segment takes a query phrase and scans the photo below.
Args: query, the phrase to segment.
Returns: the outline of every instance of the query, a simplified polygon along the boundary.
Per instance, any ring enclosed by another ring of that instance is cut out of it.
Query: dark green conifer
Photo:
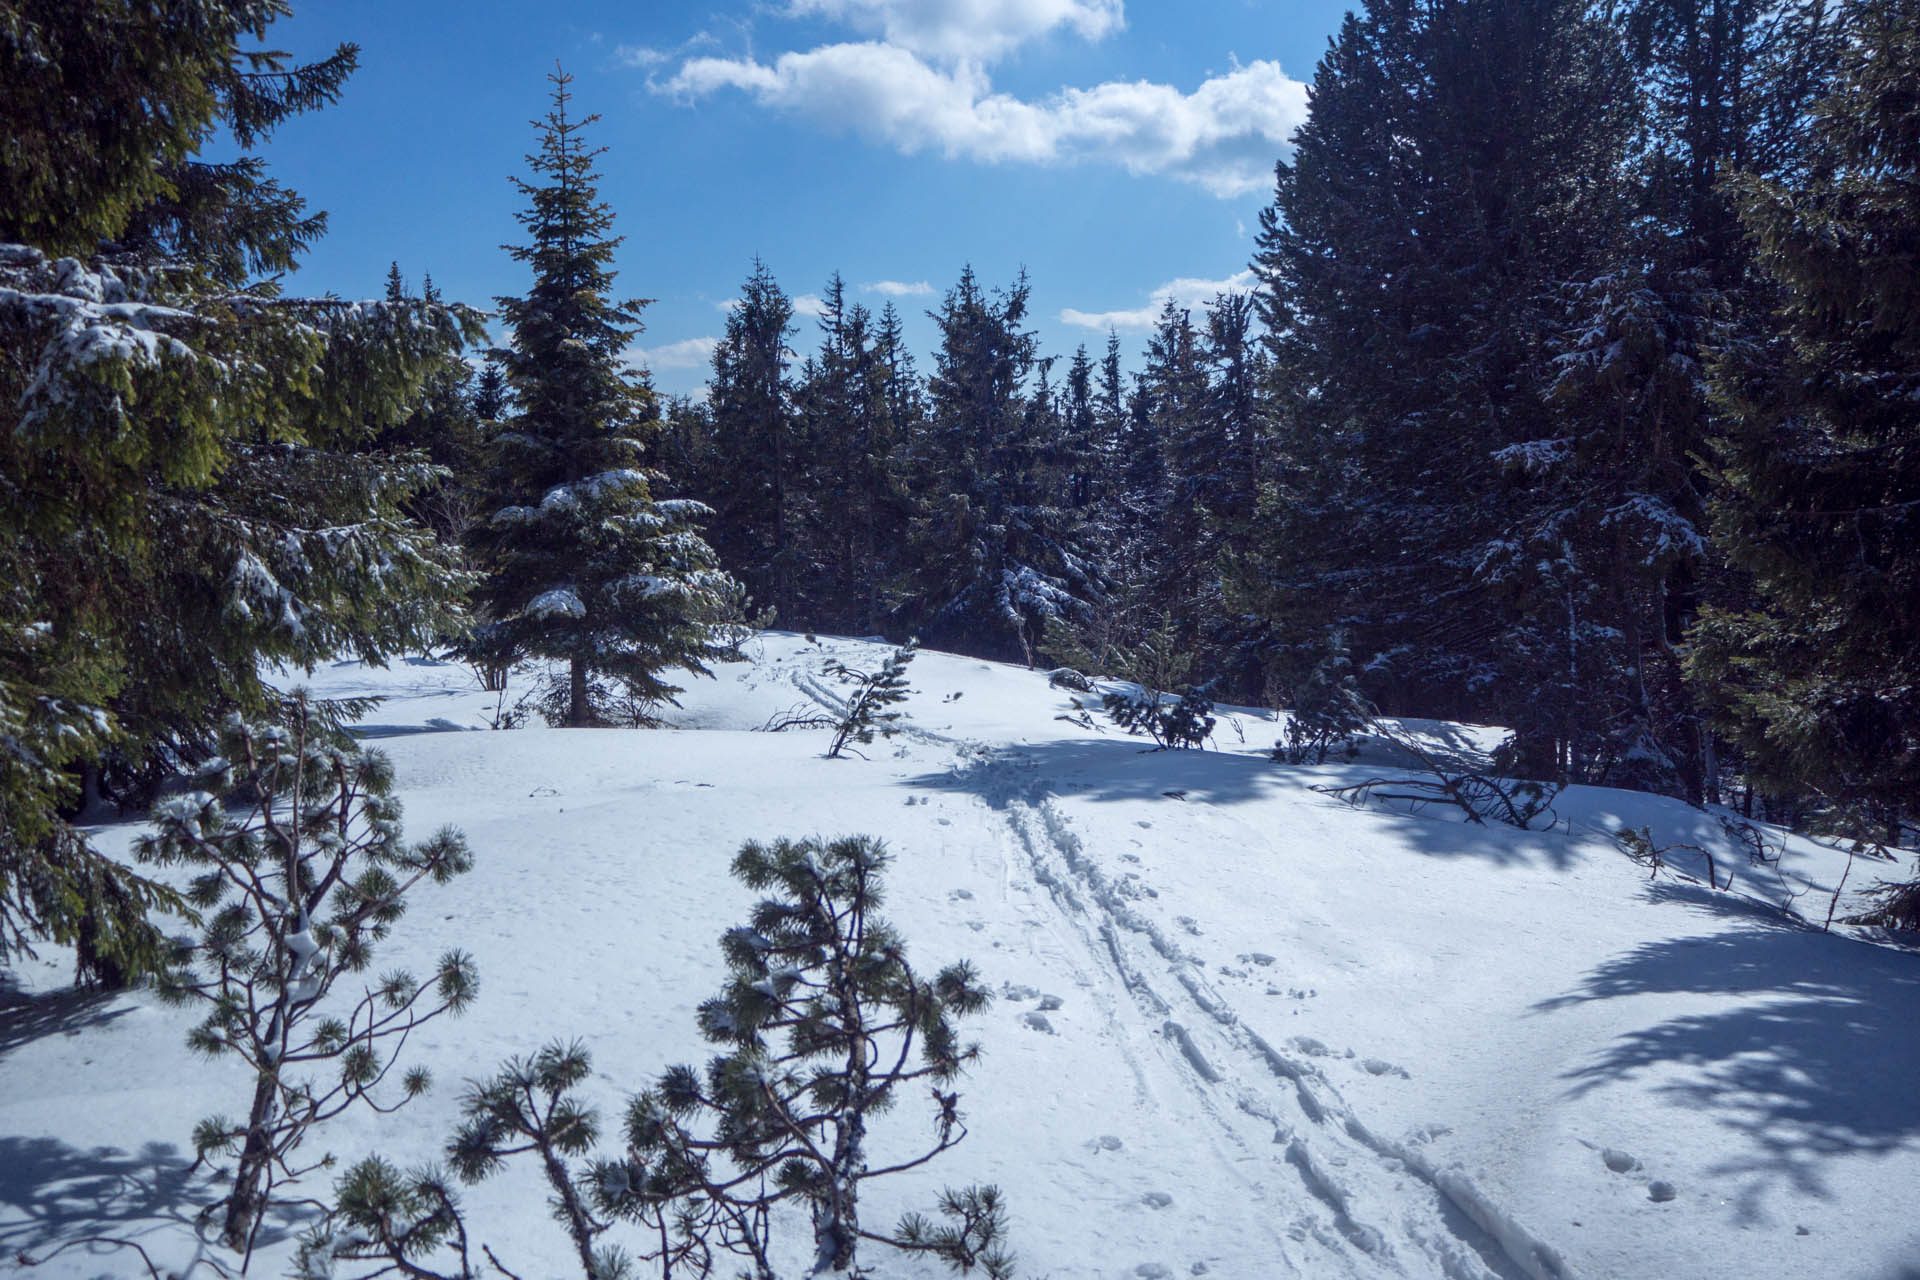
[[[541,709],[556,723],[574,726],[651,720],[651,710],[680,690],[664,678],[673,667],[701,674],[726,645],[720,629],[733,605],[733,586],[695,526],[708,509],[690,500],[654,500],[652,486],[662,478],[647,465],[648,446],[660,429],[658,407],[644,376],[625,367],[625,351],[639,331],[640,302],[613,300],[613,212],[596,194],[595,156],[581,135],[598,117],[570,117],[570,75],[555,72],[551,112],[540,122],[541,150],[527,159],[534,178],[514,180],[528,207],[517,215],[530,240],[508,252],[533,270],[533,284],[526,296],[497,299],[510,334],[508,345],[494,352],[511,391],[512,411],[494,435],[492,477],[495,508],[474,535],[487,577],[480,593],[495,641],[525,655],[567,664],[546,688]]]

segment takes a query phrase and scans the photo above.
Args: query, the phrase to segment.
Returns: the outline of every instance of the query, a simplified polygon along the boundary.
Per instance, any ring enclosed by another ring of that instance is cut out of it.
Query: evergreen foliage
[[[852,685],[844,708],[835,725],[835,734],[825,758],[838,758],[849,743],[871,744],[875,736],[891,737],[897,730],[895,723],[903,713],[885,708],[904,701],[911,691],[906,679],[905,670],[917,652],[916,642],[910,639],[907,644],[896,649],[878,670],[870,673],[857,670],[837,661],[828,665],[826,673]]]
[[[788,373],[789,341],[795,333],[793,305],[764,263],[756,259],[739,298],[727,313],[724,335],[714,351],[708,403],[712,450],[704,480],[716,510],[717,549],[756,600],[773,605],[778,616],[792,616],[801,582],[809,577],[799,537],[806,505],[801,473],[807,459],[797,435],[798,422]]]
[[[1329,634],[1322,657],[1290,692],[1284,738],[1274,748],[1275,759],[1292,764],[1323,764],[1330,754],[1350,761],[1358,752],[1357,736],[1371,723],[1375,712],[1358,687],[1344,636],[1337,632]]]
[[[1920,792],[1920,419],[1920,305],[1911,268],[1920,224],[1920,11],[1906,1],[1857,7],[1837,86],[1814,110],[1807,173],[1794,184],[1745,175],[1730,187],[1761,268],[1780,288],[1779,334],[1768,342],[1730,346],[1712,372],[1726,427],[1714,441],[1715,533],[1733,563],[1752,576],[1758,598],[1751,608],[1718,608],[1703,615],[1691,656],[1692,673],[1762,785],[1811,792],[1858,831],[1870,822],[1894,827]]]
[[[1334,625],[1347,631],[1376,699],[1443,715],[1523,713],[1535,698],[1537,677],[1511,657],[1551,646],[1547,623],[1514,606],[1504,575],[1520,555],[1512,533],[1528,524],[1531,494],[1502,485],[1498,450],[1551,435],[1548,297],[1554,284],[1577,276],[1606,235],[1612,188],[1628,139],[1630,88],[1612,33],[1578,0],[1505,0],[1411,4],[1381,0],[1350,16],[1315,74],[1312,116],[1298,134],[1294,158],[1278,166],[1275,204],[1263,215],[1256,265],[1275,381],[1285,385],[1275,493],[1259,530],[1256,606],[1292,644],[1313,640]]]
[[[1058,506],[1046,398],[1029,398],[1026,385],[1035,368],[1035,337],[1023,328],[1030,290],[1023,274],[1010,290],[987,292],[968,268],[934,314],[943,339],[927,389],[929,419],[915,446],[911,467],[920,508],[913,521],[907,578],[917,630],[932,641],[980,654],[1031,662],[1050,618],[1084,619],[1101,590],[1098,571],[1071,514]]]
[[[203,1004],[207,1014],[187,1039],[208,1057],[235,1056],[252,1071],[255,1082],[245,1120],[209,1117],[193,1133],[197,1154],[237,1157],[221,1234],[228,1247],[248,1252],[277,1187],[328,1161],[299,1164],[297,1153],[312,1128],[359,1104],[386,1111],[429,1086],[423,1067],[405,1071],[398,1101],[382,1103],[374,1092],[398,1066],[398,1048],[415,1028],[444,1014],[462,1012],[478,988],[472,960],[457,949],[442,956],[428,984],[399,969],[384,973],[353,995],[334,988],[371,967],[373,948],[404,914],[408,892],[426,878],[443,885],[472,866],[460,834],[448,827],[417,846],[402,843],[391,766],[384,756],[350,746],[303,696],[294,696],[284,722],[228,724],[220,755],[200,769],[194,790],[156,806],[153,831],[136,846],[141,861],[194,870],[190,899],[205,921],[196,937],[181,944],[161,977],[160,994],[171,1002]]]
[[[160,778],[205,756],[226,714],[266,710],[262,662],[304,666],[346,654],[376,662],[456,630],[464,576],[455,557],[408,517],[409,504],[440,477],[424,455],[375,452],[375,436],[411,414],[423,385],[480,327],[471,311],[418,299],[371,304],[280,297],[276,280],[324,223],[269,177],[254,149],[290,116],[331,103],[355,62],[351,45],[311,65],[253,48],[286,5],[200,0],[162,10],[31,1],[0,14],[0,107],[9,126],[0,154],[0,350],[0,541],[0,861],[0,955],[45,936],[79,944],[82,972],[112,980],[140,973],[159,952],[142,912],[168,895],[98,857],[69,823],[82,799],[149,795]],[[246,152],[237,161],[209,162],[199,152],[224,132]]]
[[[1159,748],[1198,748],[1205,742],[1216,722],[1212,715],[1211,681],[1199,686],[1186,685],[1178,696],[1171,697],[1167,691],[1183,683],[1193,664],[1193,656],[1181,646],[1171,621],[1164,618],[1158,628],[1133,649],[1118,651],[1119,669],[1130,677],[1130,687],[1103,694],[1103,710],[1129,734],[1147,733]]]
[[[1003,1280],[1012,1275],[1004,1202],[994,1186],[946,1190],[939,1202],[940,1222],[909,1212],[891,1232],[874,1231],[860,1221],[860,1197],[866,1182],[923,1166],[967,1135],[957,1092],[942,1092],[980,1052],[957,1037],[956,1021],[984,1009],[990,998],[964,961],[922,979],[907,961],[903,939],[878,915],[888,852],[870,836],[743,845],[732,871],[747,887],[767,892],[749,922],[721,938],[730,978],[720,994],[699,1006],[700,1031],[720,1051],[702,1070],[676,1065],[627,1106],[620,1155],[589,1160],[601,1123],[575,1092],[591,1073],[588,1055],[579,1044],[553,1044],[470,1088],[462,1104],[467,1118],[447,1149],[454,1171],[467,1183],[490,1177],[515,1155],[537,1155],[585,1280],[627,1278],[643,1263],[664,1277],[706,1278],[726,1255],[742,1259],[754,1280],[778,1280],[774,1227],[783,1204],[807,1207],[814,1240],[806,1275],[859,1274],[862,1243],[938,1258],[956,1271]],[[445,1175],[431,1168],[404,1174],[375,1156],[351,1168],[336,1187],[337,1207],[304,1243],[301,1274],[332,1276],[339,1261],[364,1260],[426,1280],[471,1280],[478,1275],[463,1213]],[[934,1132],[930,1141],[877,1167],[870,1163],[869,1127],[909,1086],[932,1084]],[[639,1227],[633,1252],[598,1240],[621,1221]]]
[[[534,272],[529,294],[497,299],[510,333],[509,345],[494,352],[510,393],[511,409],[494,436],[490,477],[494,508],[472,537],[486,575],[479,593],[490,628],[482,636],[487,656],[496,663],[503,651],[567,663],[541,698],[549,720],[566,726],[649,721],[652,709],[680,691],[664,677],[674,667],[698,674],[728,646],[727,625],[738,609],[737,591],[695,526],[708,508],[688,499],[655,500],[651,488],[662,476],[647,465],[648,447],[660,428],[657,405],[647,383],[624,367],[624,353],[639,330],[640,302],[612,300],[613,212],[597,198],[595,157],[581,135],[598,118],[569,116],[571,76],[556,71],[550,113],[540,122],[541,150],[527,159],[535,178],[514,180],[528,207],[517,215],[531,242],[508,250]]]

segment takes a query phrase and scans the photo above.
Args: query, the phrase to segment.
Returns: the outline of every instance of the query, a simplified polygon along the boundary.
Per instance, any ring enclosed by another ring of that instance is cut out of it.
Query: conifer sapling
[[[905,677],[905,669],[917,653],[917,641],[910,640],[893,652],[879,670],[871,673],[858,670],[836,661],[829,664],[825,672],[855,685],[835,728],[835,736],[825,758],[838,759],[850,741],[869,745],[877,734],[888,738],[898,731],[895,725],[903,713],[885,709],[903,701],[911,691]]]
[[[256,1075],[246,1119],[207,1118],[193,1138],[199,1155],[230,1154],[239,1158],[225,1206],[223,1236],[228,1246],[248,1251],[277,1182],[292,1180],[327,1160],[299,1166],[294,1156],[311,1128],[358,1104],[389,1111],[429,1086],[425,1069],[406,1070],[398,1097],[384,1102],[374,1092],[392,1073],[408,1033],[428,1020],[463,1011],[478,987],[472,960],[457,949],[442,955],[428,984],[401,970],[388,971],[352,994],[335,986],[370,967],[373,947],[404,913],[406,894],[425,878],[444,884],[472,865],[461,834],[448,827],[415,846],[403,843],[389,760],[329,733],[322,710],[295,694],[281,723],[228,722],[222,755],[200,770],[197,789],[162,803],[155,811],[155,830],[136,846],[143,861],[196,868],[189,896],[207,921],[196,937],[182,938],[159,990],[168,1000],[211,1006],[188,1042],[207,1056],[238,1056]]]

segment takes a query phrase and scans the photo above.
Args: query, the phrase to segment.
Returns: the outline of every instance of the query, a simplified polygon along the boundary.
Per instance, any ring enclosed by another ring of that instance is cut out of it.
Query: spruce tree
[[[1896,832],[1920,793],[1920,412],[1920,297],[1914,290],[1913,264],[1920,226],[1920,4],[1901,1],[1858,7],[1838,86],[1814,111],[1808,172],[1797,185],[1747,175],[1733,185],[1742,226],[1783,299],[1774,340],[1730,347],[1713,367],[1713,387],[1727,426],[1714,443],[1715,531],[1735,565],[1751,575],[1760,599],[1754,608],[1709,610],[1695,636],[1691,670],[1762,784],[1811,792],[1855,822],[1870,815]]]
[[[1264,214],[1256,267],[1286,422],[1275,435],[1283,454],[1273,479],[1285,485],[1262,528],[1265,611],[1296,651],[1313,652],[1330,625],[1347,628],[1357,665],[1382,703],[1434,714],[1498,716],[1525,710],[1538,687],[1507,661],[1539,628],[1498,576],[1525,513],[1526,493],[1507,487],[1495,455],[1503,447],[1551,436],[1548,292],[1555,283],[1578,276],[1605,226],[1608,188],[1628,141],[1621,106],[1632,100],[1611,32],[1578,0],[1445,0],[1427,5],[1378,0],[1348,18],[1315,75],[1312,115],[1277,174],[1276,203]]]
[[[777,616],[790,617],[807,572],[797,536],[801,527],[801,470],[806,459],[795,435],[797,425],[788,370],[794,306],[763,262],[756,258],[740,298],[727,313],[724,335],[714,351],[708,402],[715,447],[708,499],[716,509],[715,545],[756,601],[774,606]]]
[[[646,379],[627,370],[622,355],[639,331],[640,302],[613,300],[613,211],[597,197],[595,156],[581,135],[598,117],[570,117],[570,75],[554,72],[551,112],[539,123],[540,151],[527,159],[534,178],[514,180],[528,207],[517,215],[530,241],[507,252],[532,269],[534,281],[527,296],[497,298],[511,340],[493,354],[504,369],[514,408],[495,436],[491,478],[496,507],[474,536],[488,576],[480,594],[498,638],[522,654],[567,665],[548,685],[541,705],[553,722],[573,726],[649,720],[650,710],[680,691],[663,674],[673,667],[699,673],[722,651],[733,586],[695,526],[708,509],[690,500],[655,500],[651,488],[662,477],[646,465],[648,445],[660,429],[657,405]]]
[[[454,627],[463,576],[453,556],[407,518],[406,502],[437,477],[423,456],[373,452],[372,436],[411,413],[425,379],[479,327],[471,312],[418,300],[366,303],[281,297],[277,281],[325,224],[270,178],[256,150],[287,117],[331,103],[356,62],[352,45],[308,65],[256,46],[286,6],[204,0],[160,10],[33,0],[7,8],[0,48],[0,110],[9,130],[0,154],[0,350],[0,550],[0,888],[0,957],[42,935],[79,943],[82,967],[108,980],[150,967],[159,954],[142,910],[168,896],[95,853],[70,821],[84,791],[137,776],[150,780],[202,758],[227,713],[265,711],[274,699],[258,678],[263,661],[307,666],[344,653],[371,660],[428,644]],[[222,135],[243,149],[238,159],[213,163],[199,153]]]
[[[885,627],[890,606],[885,589],[896,565],[911,503],[901,476],[902,431],[895,417],[884,336],[865,307],[845,302],[843,283],[836,273],[823,292],[820,348],[804,367],[795,399],[808,458],[804,483],[805,537],[815,586],[805,619],[812,626],[872,635]]]
[[[1010,290],[990,292],[980,287],[969,266],[933,316],[943,338],[929,386],[930,418],[914,444],[912,464],[920,507],[913,522],[909,589],[914,597],[919,631],[928,638],[965,652],[1029,662],[1050,621],[1083,621],[1100,592],[1100,575],[1072,515],[1058,506],[1051,468],[1057,453],[1048,405],[1036,406],[1026,385],[1036,366],[1035,337],[1023,328],[1030,289],[1023,275]]]

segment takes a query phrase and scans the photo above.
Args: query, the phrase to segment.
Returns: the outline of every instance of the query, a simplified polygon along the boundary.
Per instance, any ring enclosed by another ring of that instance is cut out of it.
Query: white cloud
[[[826,304],[819,296],[810,293],[795,295],[791,300],[793,310],[798,315],[817,318],[826,314]]]
[[[655,67],[668,60],[672,55],[658,49],[647,46],[631,45],[616,45],[615,56],[626,65],[644,69]]]
[[[849,129],[910,154],[929,149],[982,163],[1060,164],[1101,161],[1140,175],[1164,175],[1197,184],[1218,197],[1261,191],[1270,183],[1272,163],[1306,113],[1306,88],[1271,61],[1255,61],[1203,81],[1192,93],[1145,81],[1109,82],[1087,89],[1068,88],[1042,100],[1026,101],[994,91],[983,64],[965,59],[945,69],[932,65],[908,48],[884,42],[830,44],[807,51],[780,54],[770,65],[753,58],[693,57],[655,90],[690,101],[733,88],[771,109],[807,116],[832,129]],[[831,0],[850,8],[856,0]]]
[[[989,62],[1021,45],[1063,27],[1092,42],[1124,27],[1123,0],[790,0],[788,12],[795,16],[815,16],[846,24],[864,33],[881,35],[888,44],[931,59]]]
[[[650,370],[681,370],[701,368],[711,363],[713,353],[719,342],[715,337],[696,337],[652,348],[631,347],[627,352],[628,362]]]
[[[1177,278],[1153,290],[1148,304],[1139,308],[1092,313],[1066,307],[1059,314],[1059,319],[1064,323],[1100,330],[1147,330],[1154,326],[1165,304],[1170,300],[1183,309],[1198,310],[1221,293],[1250,293],[1257,284],[1253,271],[1249,269],[1219,280],[1188,277]]]
[[[859,287],[865,292],[876,293],[891,297],[922,296],[931,296],[934,292],[933,286],[928,281],[906,282],[882,280],[863,284]]]
[[[730,298],[714,302],[715,309],[724,313],[729,312],[741,303],[741,298]]]

